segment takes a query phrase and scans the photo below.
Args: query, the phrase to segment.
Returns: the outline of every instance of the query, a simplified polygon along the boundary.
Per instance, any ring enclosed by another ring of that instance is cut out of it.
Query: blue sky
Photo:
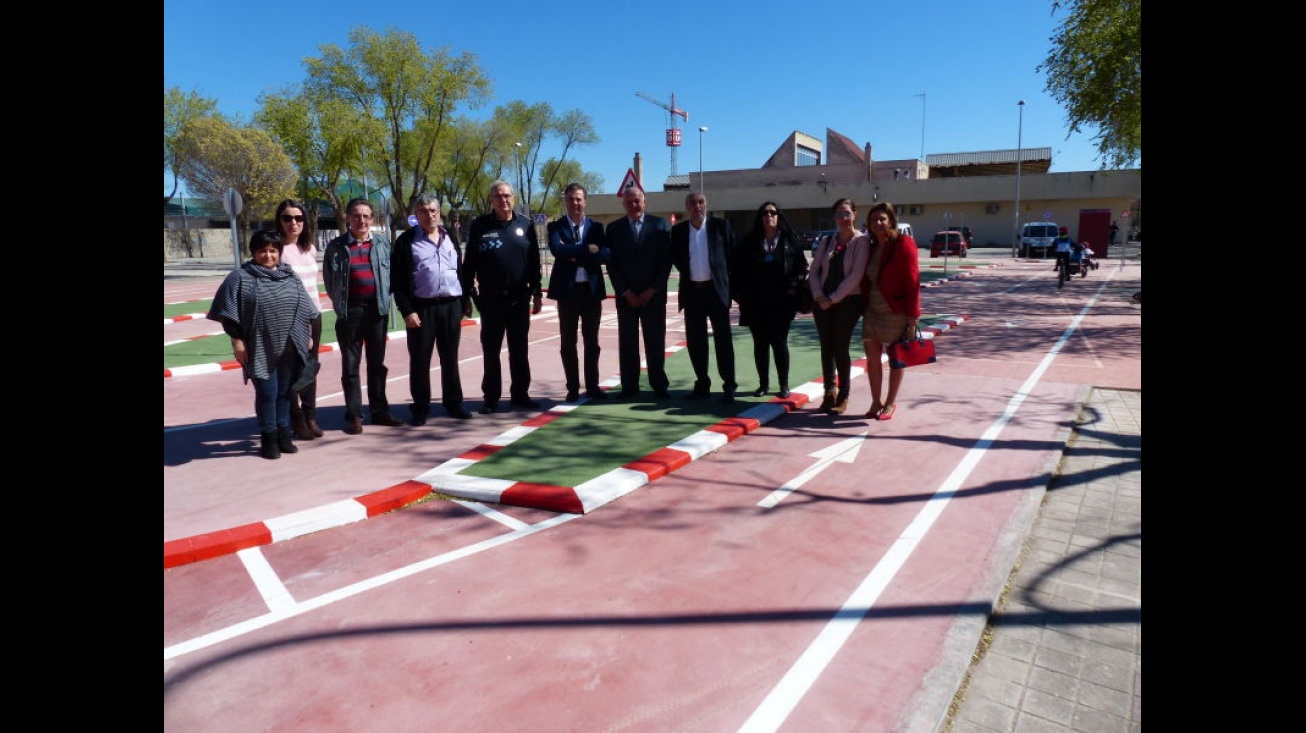
[[[610,1],[458,3],[417,5],[319,0],[315,2],[164,0],[164,85],[216,99],[221,112],[249,120],[261,93],[277,91],[305,80],[304,58],[319,56],[322,43],[347,47],[349,29],[362,24],[380,32],[394,27],[414,34],[425,48],[474,53],[493,83],[491,104],[464,114],[486,118],[495,106],[517,99],[529,104],[547,101],[557,113],[577,108],[590,115],[601,141],[573,151],[568,155],[604,178],[605,189],[614,192],[638,151],[643,157],[645,189],[657,191],[671,170],[667,111],[637,96],[640,91],[689,111],[689,120],[677,119],[684,141],[677,154],[680,175],[698,171],[701,135],[703,167],[708,170],[758,168],[794,130],[823,139],[828,127],[863,145],[870,142],[875,160],[914,158],[930,154],[1017,148],[1051,147],[1051,173],[1100,169],[1090,130],[1067,137],[1066,112],[1045,93],[1045,76],[1035,70],[1047,55],[1064,12],[1053,13],[1050,0],[929,0],[819,4],[750,0],[641,4],[639,11]]]

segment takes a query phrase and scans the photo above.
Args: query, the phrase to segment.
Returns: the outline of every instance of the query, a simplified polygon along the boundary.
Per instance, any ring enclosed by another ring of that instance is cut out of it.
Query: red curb
[[[647,474],[649,481],[654,480],[689,464],[692,460],[691,455],[678,449],[670,448],[662,448],[623,466],[623,468]]]
[[[432,487],[428,484],[412,480],[408,480],[385,489],[354,499],[367,509],[367,516],[371,517],[404,507],[417,501],[432,493]]]
[[[459,455],[458,458],[473,461],[479,461],[492,455],[503,448],[505,446],[486,444],[482,444],[474,448]]]
[[[260,522],[165,543],[164,564],[165,569],[233,553],[246,548],[269,544],[273,541],[271,532],[264,523]]]
[[[521,507],[546,509],[562,513],[585,514],[583,505],[573,488],[560,486],[525,482],[516,482],[499,496],[502,503]]]

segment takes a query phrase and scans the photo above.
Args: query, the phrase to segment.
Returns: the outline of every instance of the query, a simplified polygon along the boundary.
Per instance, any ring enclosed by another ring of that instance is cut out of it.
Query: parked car
[[[832,236],[837,232],[836,228],[826,230],[817,230],[805,232],[800,235],[800,240],[804,246],[810,251],[814,251],[821,238],[825,236]]]
[[[965,258],[968,248],[961,232],[948,230],[935,233],[931,241],[930,252],[930,257],[938,257],[946,254]]]
[[[973,247],[973,232],[969,226],[961,225],[963,226],[952,226],[948,227],[948,231],[954,231],[961,232],[965,240],[967,248]]]
[[[900,222],[897,226],[898,232],[900,236],[905,236],[914,238],[914,233],[911,223]]]
[[[1038,251],[1040,258],[1046,258],[1052,247],[1052,242],[1059,234],[1059,225],[1054,222],[1026,222],[1022,228],[1019,256],[1023,258],[1030,258],[1034,256],[1034,252]]]

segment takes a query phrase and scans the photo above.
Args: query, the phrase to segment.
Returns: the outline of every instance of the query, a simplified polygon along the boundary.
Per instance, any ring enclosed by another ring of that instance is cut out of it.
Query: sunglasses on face
[[[282,214],[279,220],[285,223],[296,222],[301,223],[305,221],[305,217],[302,215],[294,215]]]
[[[853,213],[849,211],[840,211],[835,214],[835,219],[849,219],[853,217]]]
[[[764,216],[778,216],[778,211],[774,210],[764,210]]]

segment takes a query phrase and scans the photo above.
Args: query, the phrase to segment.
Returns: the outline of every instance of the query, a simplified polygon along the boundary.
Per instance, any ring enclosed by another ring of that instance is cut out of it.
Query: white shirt
[[[707,228],[707,220],[705,219],[701,228],[695,228],[691,220],[689,227],[688,247],[689,251],[690,274],[691,280],[698,282],[712,280],[712,273],[708,253]]]

